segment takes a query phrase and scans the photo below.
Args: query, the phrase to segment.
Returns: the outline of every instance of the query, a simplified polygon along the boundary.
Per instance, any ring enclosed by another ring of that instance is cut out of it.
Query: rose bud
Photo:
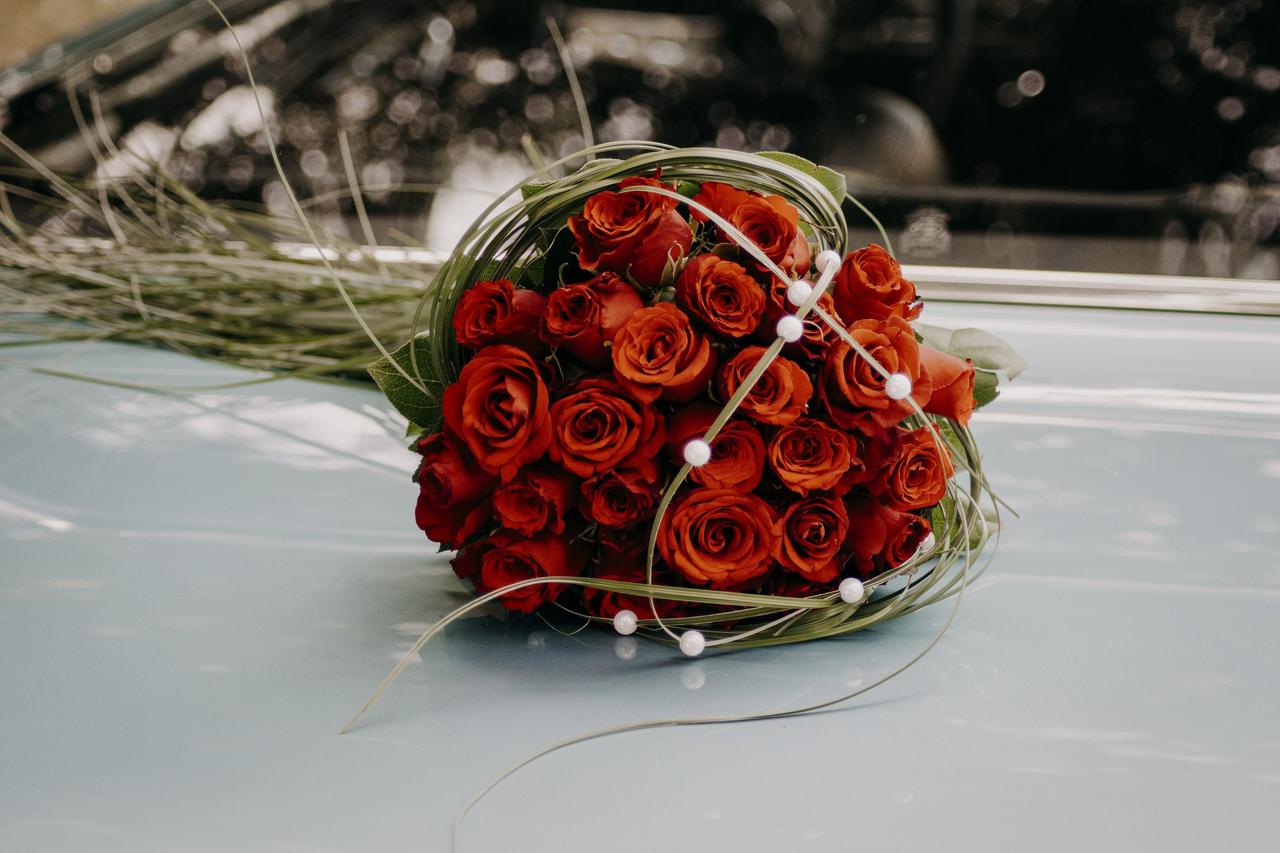
[[[583,483],[581,487],[581,513],[603,527],[622,528],[652,517],[661,494],[658,484],[635,468],[618,468],[605,471]]]
[[[463,560],[464,567],[479,593],[484,594],[523,580],[554,576],[579,576],[589,556],[588,550],[580,543],[568,537],[545,533],[532,538],[523,538],[511,531],[499,531],[485,541],[466,549],[480,552]],[[555,600],[564,590],[563,584],[543,583],[526,586],[501,596],[498,600],[508,609],[528,613],[535,611],[543,604]]]
[[[974,406],[974,388],[975,372],[972,362],[926,346],[920,346],[921,371],[928,375],[931,387],[931,395],[923,407],[924,411],[946,417],[965,425],[970,419]]]
[[[880,246],[873,244],[846,255],[831,287],[836,306],[842,316],[851,322],[869,319],[882,320],[894,315],[910,321],[919,316],[922,307],[917,301],[917,293],[914,284],[903,277],[898,262]]]
[[[766,297],[760,284],[753,279],[741,265],[713,254],[704,254],[695,257],[688,263],[675,284],[675,302],[690,315],[698,319],[714,333],[731,338],[739,338],[755,330],[760,323]]]
[[[493,498],[494,515],[503,527],[526,536],[531,536],[543,530],[558,534],[564,532],[566,512],[572,507],[575,488],[574,480],[568,473],[553,466],[545,466],[525,468],[514,480],[496,489]]]
[[[770,424],[787,424],[800,417],[813,393],[812,383],[808,375],[799,365],[787,358],[779,356],[773,360],[743,400],[738,409],[755,420]],[[722,396],[727,400],[741,384],[765,352],[765,347],[751,346],[743,349],[722,367],[718,379],[718,387]]]
[[[726,424],[711,443],[712,456],[709,462],[692,470],[688,478],[696,484],[716,488],[727,488],[742,492],[752,491],[762,480],[765,452],[764,440],[757,428],[745,420],[733,420]],[[702,438],[719,413],[719,409],[708,404],[695,403],[669,417],[667,427],[667,449],[669,457],[678,466],[684,463],[683,448],[690,440]]]
[[[885,377],[842,340],[832,346],[824,362],[819,390],[833,422],[842,428],[869,431],[894,426],[913,412],[907,400],[893,400],[885,391]],[[931,390],[927,374],[921,369],[919,347],[909,323],[895,315],[882,322],[871,320],[855,323],[848,331],[890,374],[902,373],[912,381],[912,398],[920,405],[928,401]]]
[[[852,486],[847,481],[848,472],[855,461],[851,437],[815,419],[802,418],[779,430],[769,445],[768,460],[777,477],[785,487],[803,496],[813,491],[832,491],[843,493]]]
[[[812,313],[803,321],[804,332],[799,341],[785,344],[782,352],[793,358],[816,360],[824,358],[831,347],[839,338],[838,334],[825,322]],[[796,308],[788,301],[787,294],[789,283],[773,276],[768,289],[768,297],[762,321],[756,332],[756,339],[772,342],[777,336],[777,323],[782,317],[794,314]],[[846,325],[837,311],[829,290],[820,295],[817,305],[842,327]]]
[[[692,233],[688,223],[676,209],[678,201],[655,193],[639,191],[625,192],[602,191],[585,200],[582,216],[569,216],[567,224],[578,245],[580,266],[589,272],[610,271],[629,276],[638,286],[651,287],[658,285],[668,260],[685,256],[692,243]],[[643,185],[672,189],[668,185],[652,178],[630,177],[619,183],[619,189]]]
[[[639,468],[649,480],[657,479],[654,458],[665,440],[665,429],[660,416],[653,407],[638,405],[626,396],[618,385],[606,379],[585,379],[570,386],[563,397],[551,405],[551,435],[550,458],[578,477],[589,478],[618,467],[629,466]]]
[[[706,336],[694,331],[687,316],[672,303],[661,303],[634,312],[615,337],[612,349],[614,375],[621,387],[632,397],[641,403],[651,403],[659,397],[676,402],[687,402],[705,391],[716,364],[716,356]]]
[[[727,489],[698,488],[690,491],[668,510],[656,543],[664,561],[691,583],[718,589],[735,588],[767,573],[773,565],[776,514],[763,500],[753,494],[743,494]]]
[[[548,344],[567,352],[584,365],[597,369],[607,368],[611,361],[608,345],[632,314],[645,305],[638,292],[615,273],[605,272],[586,282],[566,285],[555,290],[548,296],[544,318],[543,336]]]
[[[840,574],[839,552],[844,547],[849,525],[849,519],[841,499],[830,495],[814,495],[805,499],[791,503],[775,527],[776,536],[775,557],[782,566],[813,581],[825,583],[835,580]]]
[[[899,454],[881,480],[870,485],[871,490],[890,507],[903,511],[907,511],[931,507],[939,503],[945,495],[947,482],[954,473],[949,451],[944,447],[940,448],[927,426],[902,434]]]
[[[491,344],[509,344],[537,356],[544,355],[547,349],[538,335],[547,298],[531,290],[515,288],[509,280],[478,282],[463,293],[457,302],[452,319],[455,336],[461,346],[476,349]]]
[[[922,517],[888,508],[864,493],[854,493],[847,498],[845,506],[850,521],[846,545],[850,558],[849,563],[860,577],[865,579],[881,571],[899,567],[914,555],[931,530],[929,522]]]
[[[462,437],[479,465],[487,471],[498,474],[504,482],[512,479],[521,467],[539,459],[549,446],[551,438],[548,393],[537,364],[527,353],[512,346],[498,345],[483,348],[463,368],[457,381],[446,388],[442,396],[443,421],[452,433]]]
[[[415,477],[420,489],[415,514],[417,524],[429,538],[447,548],[455,548],[478,533],[491,519],[490,497],[497,479],[478,465],[461,441],[446,431],[420,438],[414,447],[424,457]]]

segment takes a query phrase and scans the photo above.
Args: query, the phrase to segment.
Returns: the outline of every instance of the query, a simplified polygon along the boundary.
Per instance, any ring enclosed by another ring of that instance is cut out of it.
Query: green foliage
[[[786,152],[775,151],[759,152],[759,156],[767,158],[783,164],[817,180],[838,204],[842,203],[847,193],[847,181],[843,175],[830,168],[813,163],[797,155]]]
[[[424,370],[428,348],[424,340],[417,338],[406,343],[390,355],[403,371],[398,370],[384,357],[369,366],[368,373],[395,409],[407,418],[411,425],[419,425],[418,431],[433,431],[438,428],[441,418],[439,393],[440,381],[424,377],[423,384],[426,390],[417,386],[406,377],[416,377],[420,370]]]

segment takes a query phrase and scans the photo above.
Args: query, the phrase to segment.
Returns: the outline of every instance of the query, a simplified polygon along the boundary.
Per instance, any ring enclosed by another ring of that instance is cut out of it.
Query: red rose
[[[531,538],[524,538],[511,531],[499,531],[487,540],[467,548],[454,562],[455,573],[472,580],[478,593],[484,594],[523,580],[552,576],[579,576],[589,555],[583,546],[567,538],[547,533]],[[531,585],[503,595],[498,600],[509,609],[529,614],[545,603],[556,599],[565,588],[561,584],[544,583]]]
[[[755,330],[760,322],[766,299],[763,290],[741,265],[713,254],[704,254],[691,259],[675,283],[676,303],[689,314],[697,318],[716,334],[732,338],[739,338]]]
[[[583,514],[603,527],[616,528],[626,527],[653,516],[660,494],[660,489],[654,481],[637,468],[618,468],[605,471],[583,483],[581,489],[581,508]]]
[[[687,402],[705,391],[716,362],[715,354],[706,336],[693,331],[687,316],[672,303],[661,303],[634,312],[614,339],[612,350],[614,374],[619,384],[635,399],[643,403],[650,403],[660,397],[677,402]]]
[[[443,417],[448,430],[463,439],[481,467],[507,481],[514,477],[519,468],[541,458],[551,441],[548,393],[537,364],[528,354],[511,346],[497,345],[483,348],[463,368],[457,381],[445,389],[442,398]]]
[[[850,521],[840,498],[829,495],[814,495],[805,499],[791,503],[775,527],[776,536],[775,557],[782,566],[816,582],[831,582],[840,575],[839,551],[844,547]]]
[[[602,191],[586,199],[582,215],[569,217],[567,225],[579,245],[579,266],[588,271],[610,271],[629,275],[638,285],[648,287],[657,285],[670,258],[683,256],[692,244],[692,232],[687,222],[676,209],[678,201],[655,193],[638,191],[628,192]],[[632,176],[619,183],[620,190],[639,185],[672,188],[659,180]]]
[[[841,493],[848,490],[847,475],[855,461],[850,437],[820,421],[803,417],[779,430],[769,445],[768,459],[776,475],[785,487],[803,496],[813,491],[834,491]]]
[[[928,375],[932,393],[923,407],[924,411],[952,419],[963,425],[969,422],[974,406],[974,387],[975,373],[972,362],[926,346],[920,346],[920,358],[922,371]]]
[[[898,262],[880,246],[874,244],[847,254],[831,286],[836,305],[842,316],[852,322],[869,319],[882,320],[895,316],[908,320],[918,318],[922,307],[917,301],[916,289],[913,283],[903,277]]]
[[[913,556],[931,530],[929,522],[920,516],[894,510],[879,503],[868,495],[857,493],[850,495],[845,504],[850,524],[846,544],[851,557],[850,562],[859,576],[865,579],[879,572],[900,566]]]
[[[818,583],[796,573],[785,571],[770,575],[761,590],[762,593],[776,596],[797,598],[810,597],[832,592],[835,588],[832,583]]]
[[[566,351],[583,364],[596,369],[606,368],[611,360],[607,347],[631,314],[643,307],[643,300],[637,291],[613,272],[605,272],[586,282],[564,286],[553,291],[547,299],[543,333],[548,344]]]
[[[672,506],[666,515],[656,543],[665,562],[693,584],[721,589],[737,587],[768,572],[773,563],[776,514],[764,501],[752,494],[743,494],[727,489],[698,488],[693,490]]]
[[[514,480],[498,489],[493,496],[494,514],[503,527],[526,536],[531,536],[543,530],[558,534],[564,531],[566,513],[572,504],[574,481],[567,473],[552,466],[543,466],[536,468],[525,468]]]
[[[820,394],[834,423],[843,428],[870,431],[895,425],[913,412],[907,400],[892,400],[885,391],[885,378],[847,344],[842,341],[831,347],[823,366]],[[919,348],[910,325],[903,319],[893,316],[882,322],[871,320],[855,323],[848,331],[890,373],[904,373],[912,382],[912,396],[920,405],[928,400],[931,390],[927,375],[921,370]]]
[[[719,216],[727,220],[738,207],[757,196],[752,193],[721,182],[707,181],[702,183],[697,194],[692,197],[693,201],[709,209]],[[698,222],[706,222],[708,217],[696,208],[691,208],[691,214]]]
[[[711,443],[713,456],[708,463],[692,470],[689,476],[694,483],[715,488],[727,488],[742,492],[752,491],[762,480],[765,451],[764,441],[759,431],[747,421],[735,420],[726,424]],[[669,455],[677,465],[683,464],[683,448],[690,440],[701,439],[720,412],[716,407],[701,403],[696,403],[670,416],[667,427],[667,444]]]
[[[810,252],[807,241],[799,228],[799,215],[795,207],[778,195],[761,196],[721,183],[708,181],[703,183],[693,200],[705,206],[726,220],[746,237],[756,243],[767,257],[793,276],[800,276],[809,270]],[[702,222],[707,218],[695,209],[692,214]],[[722,232],[721,239],[728,239]]]
[[[547,299],[532,290],[514,288],[509,280],[502,280],[478,282],[461,295],[454,310],[452,322],[457,342],[464,347],[475,349],[491,344],[508,344],[540,356],[547,350],[538,336]]]
[[[854,460],[847,475],[842,482],[842,488],[857,485],[878,483],[883,481],[889,469],[898,458],[901,452],[901,438],[906,432],[895,427],[866,434],[859,432],[848,433],[853,449]]]
[[[800,416],[812,395],[813,387],[808,375],[799,365],[787,358],[779,356],[773,360],[741,403],[739,410],[758,421],[770,424],[788,424]],[[752,346],[743,349],[720,369],[718,384],[722,396],[727,400],[740,385],[766,351],[764,347]]]
[[[890,507],[903,511],[915,510],[933,506],[939,503],[945,495],[947,481],[954,473],[949,452],[944,448],[939,448],[927,426],[903,434],[899,454],[887,471],[883,479],[871,485],[872,490]]]
[[[638,406],[623,394],[617,384],[605,379],[585,379],[571,386],[565,396],[555,402],[550,408],[551,434],[550,458],[575,475],[584,479],[626,465],[641,468],[649,479],[657,478],[652,461],[666,436],[660,415],[650,406]]]
[[[478,533],[491,518],[490,496],[496,483],[495,477],[480,468],[461,442],[445,431],[418,439],[415,448],[424,457],[415,477],[420,489],[415,514],[418,526],[433,540],[448,548],[455,548]]]
[[[803,322],[804,331],[800,340],[786,344],[782,352],[790,357],[806,359],[823,359],[840,336],[815,314],[809,314]],[[783,316],[794,314],[795,308],[787,299],[788,282],[773,277],[769,286],[768,300],[761,323],[757,331],[757,338],[772,342],[777,336],[776,325]],[[843,327],[847,326],[838,313],[828,288],[820,297],[816,305]]]

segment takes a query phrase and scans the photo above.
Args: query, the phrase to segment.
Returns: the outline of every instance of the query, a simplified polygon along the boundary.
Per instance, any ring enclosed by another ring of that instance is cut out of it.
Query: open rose
[[[455,548],[478,533],[491,518],[490,496],[496,483],[496,478],[478,466],[462,442],[445,431],[418,439],[414,448],[424,457],[415,477],[420,489],[415,515],[417,524],[432,540],[446,547]]]
[[[869,319],[880,320],[895,316],[910,320],[919,316],[921,309],[914,284],[903,277],[898,262],[880,246],[873,244],[846,255],[831,287],[837,308],[843,317],[852,322]]]
[[[461,577],[471,579],[478,593],[488,593],[521,581],[545,577],[579,576],[589,556],[587,549],[581,544],[566,537],[545,533],[532,538],[524,538],[512,531],[504,530],[464,550],[453,562],[454,571]],[[564,585],[552,583],[537,583],[515,590],[501,596],[498,600],[508,609],[528,613],[535,611],[543,604],[555,600],[564,590]]]
[[[844,546],[849,526],[849,519],[841,499],[830,495],[814,495],[790,504],[776,526],[775,557],[782,566],[816,582],[828,582],[837,578],[840,572],[839,552]]]
[[[717,182],[704,182],[693,199],[723,218],[746,237],[758,245],[766,257],[793,276],[803,275],[809,269],[810,253],[808,243],[799,228],[799,217],[797,209],[782,197],[775,195],[761,196]],[[694,216],[702,222],[707,218],[695,209]],[[723,231],[720,238],[727,239]]]
[[[810,313],[803,322],[803,334],[798,341],[787,343],[782,352],[792,358],[808,360],[815,360],[824,358],[833,344],[839,339],[838,334],[814,313]],[[756,338],[772,342],[777,336],[777,323],[783,316],[795,314],[795,307],[786,299],[789,283],[774,277],[769,285],[768,298],[761,323],[757,330]],[[822,293],[816,305],[843,328],[845,324],[835,306],[829,289]]]
[[[637,468],[618,468],[603,472],[583,483],[581,489],[581,508],[583,515],[604,527],[619,528],[628,526],[653,516],[661,491],[656,483]]]
[[[850,494],[846,504],[849,521],[849,529],[846,543],[850,557],[849,564],[854,567],[858,575],[865,579],[880,571],[896,568],[912,557],[931,530],[929,522],[920,516],[886,507],[865,493]]]
[[[657,285],[670,258],[683,256],[692,244],[692,232],[687,222],[676,209],[678,201],[655,193],[639,191],[625,192],[601,191],[586,200],[582,215],[569,217],[567,225],[578,244],[580,266],[587,271],[611,271],[630,276],[638,285],[646,287]],[[619,183],[619,189],[645,185],[670,189],[670,186],[652,178],[630,177]]]
[[[550,444],[551,434],[547,390],[536,362],[524,351],[504,344],[483,348],[462,369],[458,381],[447,387],[442,396],[443,419],[449,430],[463,439],[480,466],[507,481],[514,477],[519,468],[540,458]]]
[[[955,473],[946,447],[939,448],[927,426],[903,434],[899,454],[882,479],[870,486],[888,506],[904,512],[934,506],[945,497],[947,480]]]
[[[787,358],[779,356],[772,361],[741,403],[740,410],[755,420],[770,424],[787,424],[800,417],[813,393],[812,383],[808,375],[799,365]],[[743,349],[722,367],[718,379],[718,385],[723,398],[728,399],[740,385],[766,351],[764,347],[751,346]]]
[[[612,381],[597,378],[583,380],[571,386],[566,394],[550,407],[551,435],[550,458],[575,475],[585,479],[624,465],[642,468],[649,479],[657,478],[652,459],[663,445],[666,432],[660,416],[651,406],[638,406]]]
[[[920,346],[920,357],[922,370],[929,378],[932,393],[922,408],[927,412],[950,418],[963,425],[969,422],[975,404],[974,393],[975,372],[972,362],[926,346]]]
[[[842,482],[841,489],[850,486],[865,485],[870,491],[876,491],[878,487],[874,484],[882,483],[891,467],[897,460],[901,452],[901,439],[906,432],[896,427],[865,433],[855,431],[848,434],[853,450],[854,462]]]
[[[712,457],[709,463],[691,470],[690,479],[697,484],[717,488],[727,488],[742,492],[752,491],[762,480],[765,452],[764,440],[756,427],[744,420],[733,420],[726,424],[711,443]],[[669,456],[676,465],[683,464],[683,448],[690,440],[702,438],[719,413],[719,409],[708,404],[696,403],[670,416],[667,427],[667,444]]]
[[[565,530],[565,514],[572,507],[575,488],[574,480],[567,473],[552,466],[525,468],[514,480],[497,489],[493,497],[494,514],[503,527],[526,536],[531,536],[543,530],[559,534]]]
[[[831,348],[823,365],[820,394],[834,423],[845,429],[859,429],[866,432],[895,425],[913,412],[907,400],[892,400],[885,391],[885,377],[842,340]],[[931,390],[927,375],[921,370],[919,347],[909,323],[894,315],[884,321],[869,320],[855,323],[849,332],[890,374],[899,373],[906,375],[912,382],[912,397],[921,405],[928,401]]]
[[[675,297],[678,305],[717,334],[732,338],[739,338],[755,330],[759,324],[765,304],[765,296],[760,284],[753,279],[741,265],[710,253],[697,256],[688,263],[675,284]]]
[[[543,331],[544,339],[551,345],[566,351],[586,366],[598,369],[606,368],[611,362],[608,346],[629,317],[645,304],[638,292],[615,273],[605,272],[586,282],[566,285],[555,290],[547,297]]]
[[[667,512],[658,539],[658,548],[664,560],[691,583],[720,589],[737,587],[766,573],[772,566],[776,535],[775,528],[776,514],[764,501],[752,494],[743,494],[727,489],[698,488],[691,491]]]
[[[768,460],[777,477],[785,487],[803,496],[813,491],[834,491],[842,493],[850,487],[848,476],[851,466],[859,462],[854,455],[850,436],[816,419],[802,418],[779,430],[770,443],[768,450]]]
[[[457,342],[464,347],[475,349],[491,344],[509,344],[536,355],[544,355],[546,348],[539,336],[543,312],[547,301],[545,297],[531,290],[515,288],[508,279],[477,282],[460,296],[454,311],[452,322]]]
[[[614,374],[620,386],[633,398],[643,403],[650,403],[659,398],[684,403],[704,392],[716,363],[715,353],[706,336],[695,332],[685,314],[672,303],[660,303],[633,313],[615,337],[612,349]]]

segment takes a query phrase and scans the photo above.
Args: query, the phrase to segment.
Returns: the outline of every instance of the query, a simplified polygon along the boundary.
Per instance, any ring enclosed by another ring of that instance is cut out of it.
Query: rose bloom
[[[508,279],[475,283],[460,296],[454,311],[452,322],[457,342],[464,347],[475,349],[491,344],[508,344],[524,350],[536,356],[544,354],[547,349],[538,335],[547,298],[531,290],[515,288]]]
[[[494,515],[503,527],[526,536],[531,536],[543,530],[558,534],[564,532],[566,512],[572,507],[575,483],[568,473],[553,466],[546,465],[524,469],[514,480],[497,489],[493,497]]]
[[[570,386],[564,396],[553,404],[550,409],[551,431],[550,458],[578,477],[587,478],[623,465],[641,467],[649,479],[655,479],[653,459],[665,440],[665,430],[660,416],[652,406],[638,406],[612,381],[597,378],[583,380]]]
[[[610,271],[630,276],[635,283],[645,288],[657,285],[670,258],[683,256],[692,244],[692,233],[688,223],[676,209],[678,201],[655,193],[638,191],[626,192],[602,191],[586,199],[582,215],[569,217],[567,224],[578,245],[579,265],[587,271]],[[630,177],[619,183],[619,189],[643,185],[672,189],[668,185],[652,178]]]
[[[757,487],[762,479],[765,454],[764,440],[758,429],[745,420],[733,420],[726,424],[711,442],[712,456],[710,462],[691,470],[689,477],[695,484],[717,488],[727,488],[747,493]],[[677,466],[684,463],[683,449],[690,440],[702,438],[719,413],[719,408],[705,403],[695,403],[672,415],[667,423],[667,445],[669,456]]]
[[[446,431],[419,438],[414,447],[424,458],[415,476],[420,489],[415,515],[418,526],[434,541],[448,548],[455,548],[478,533],[491,519],[490,495],[496,483],[496,478],[478,466],[462,442]]]
[[[581,487],[581,510],[583,515],[604,527],[613,528],[625,527],[651,517],[660,498],[660,490],[656,482],[636,468],[618,468],[605,471],[583,483]]]
[[[620,385],[631,397],[643,403],[650,403],[659,398],[677,402],[686,402],[703,393],[716,364],[716,355],[705,335],[695,332],[685,314],[672,303],[661,303],[634,312],[614,339],[612,350],[614,375]]]
[[[813,491],[835,491],[842,494],[850,488],[847,477],[851,467],[857,461],[853,453],[854,447],[850,436],[816,419],[801,418],[776,433],[768,448],[768,460],[777,477],[786,488],[803,496]]]
[[[872,491],[876,491],[874,484],[883,482],[890,468],[897,460],[901,452],[901,441],[905,431],[894,427],[886,429],[874,431],[869,434],[858,432],[848,433],[853,448],[854,462],[842,482],[842,487],[848,486],[865,485]]]
[[[899,567],[914,555],[932,528],[925,518],[886,507],[865,493],[854,493],[849,496],[845,504],[849,519],[849,529],[846,544],[850,557],[849,563],[864,580],[878,572]]]
[[[692,584],[720,589],[738,587],[767,573],[772,566],[776,535],[774,511],[759,497],[726,489],[699,488],[691,491],[668,510],[658,537],[658,548],[665,562]]]
[[[645,305],[639,293],[615,273],[605,272],[586,282],[566,285],[555,290],[547,297],[543,331],[543,337],[548,344],[567,352],[584,365],[598,369],[606,368],[611,362],[608,346],[629,317]]]
[[[955,473],[946,447],[939,448],[927,426],[902,434],[900,452],[881,481],[872,485],[877,495],[891,508],[907,511],[931,507],[939,503],[945,495],[947,480]]]
[[[589,555],[583,546],[567,537],[544,533],[532,538],[525,538],[511,531],[500,531],[486,540],[468,547],[453,560],[454,571],[459,577],[472,580],[478,594],[485,594],[520,581],[543,577],[580,575]],[[564,590],[563,584],[539,583],[514,590],[499,597],[499,601],[508,609],[531,614],[545,603],[555,600]]]
[[[698,319],[716,334],[732,338],[739,338],[755,330],[760,322],[766,299],[763,290],[742,265],[709,253],[694,257],[685,267],[675,285],[676,303],[690,315]]]
[[[920,356],[922,371],[928,375],[931,387],[931,395],[923,407],[924,411],[946,417],[965,425],[969,421],[975,404],[974,395],[975,372],[972,362],[926,346],[920,346]]]
[[[807,498],[790,503],[776,525],[775,557],[782,566],[813,581],[825,583],[835,580],[840,574],[839,553],[844,546],[849,526],[849,519],[841,499],[831,495],[813,495]]]
[[[834,423],[844,429],[857,429],[867,432],[896,425],[913,411],[907,400],[892,400],[885,391],[885,378],[847,344],[842,341],[835,344],[828,353],[822,369],[820,394]],[[896,316],[882,322],[872,320],[855,323],[849,332],[888,372],[905,374],[912,382],[912,398],[921,406],[927,401],[932,390],[927,375],[921,370],[919,347],[909,323]]]
[[[779,356],[774,359],[742,401],[739,410],[757,421],[770,424],[787,424],[800,417],[813,393],[812,383],[807,373],[796,363],[785,357]],[[728,399],[741,384],[767,349],[759,346],[751,346],[743,349],[721,368],[718,380],[718,386],[723,399]]]
[[[799,218],[796,208],[779,195],[760,196],[722,183],[709,181],[703,183],[693,200],[705,206],[726,220],[746,237],[756,243],[765,255],[784,270],[795,276],[803,275],[809,269],[810,253],[808,243],[798,226]],[[707,217],[694,208],[693,216],[700,221],[705,221]],[[722,230],[721,239],[729,240]]]
[[[839,340],[838,334],[814,313],[810,313],[802,322],[804,331],[800,340],[785,344],[782,352],[789,357],[807,360],[819,360],[825,357],[832,345]],[[794,314],[795,309],[786,298],[789,282],[773,277],[769,286],[767,302],[762,321],[757,330],[756,338],[771,342],[777,337],[776,326],[781,317]],[[816,305],[843,327],[847,326],[838,312],[828,288],[820,297]]]
[[[462,369],[458,381],[447,387],[442,396],[443,419],[449,430],[463,439],[480,466],[508,482],[521,467],[539,459],[550,445],[551,435],[547,390],[536,362],[524,351],[504,344],[481,349]]]
[[[917,300],[915,284],[903,277],[898,262],[880,246],[873,244],[846,255],[831,287],[836,305],[842,316],[852,322],[869,319],[884,320],[892,315],[911,321],[920,315],[922,306]]]

